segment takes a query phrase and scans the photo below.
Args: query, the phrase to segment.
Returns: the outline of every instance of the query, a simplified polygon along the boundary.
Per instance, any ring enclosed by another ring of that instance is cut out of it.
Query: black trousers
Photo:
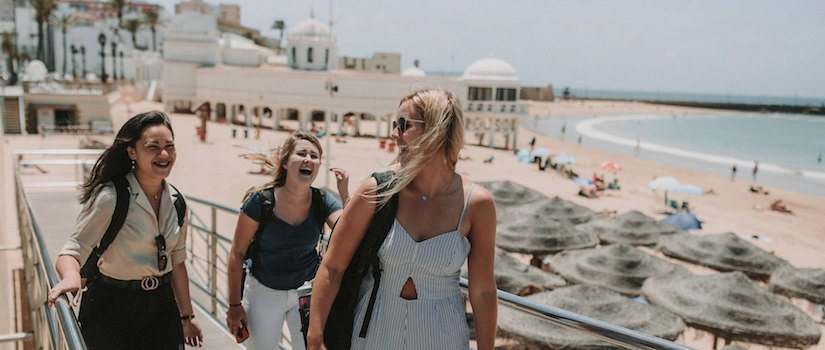
[[[106,350],[110,349],[135,350],[184,350],[182,324],[170,282],[152,291],[122,289],[108,285],[98,280],[92,283],[82,298],[79,316],[81,331],[89,350]]]

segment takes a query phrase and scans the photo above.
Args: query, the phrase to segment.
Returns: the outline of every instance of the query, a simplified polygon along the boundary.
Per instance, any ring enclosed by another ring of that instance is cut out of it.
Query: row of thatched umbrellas
[[[589,209],[556,197],[549,199],[536,191],[509,181],[483,183],[496,197],[498,221],[497,245],[503,250],[496,253],[496,279],[500,288],[521,295],[547,290],[554,290],[532,295],[528,298],[667,339],[675,339],[684,327],[684,323],[729,340],[740,340],[754,343],[800,347],[816,344],[820,337],[820,328],[811,318],[782,298],[778,297],[746,277],[769,281],[770,291],[790,297],[804,298],[816,303],[825,303],[825,269],[796,269],[787,262],[751,244],[732,233],[698,236],[685,233],[636,211],[632,211],[613,218],[601,217]],[[538,318],[502,308],[500,327],[505,334],[543,348],[570,346],[577,348],[605,348],[608,344],[575,331],[562,331]],[[634,247],[634,246],[657,246],[667,256],[723,271],[736,271],[706,276],[692,275],[684,268]],[[549,267],[575,286],[559,287],[565,283],[553,275],[517,261],[504,251],[539,255],[556,254],[548,261]],[[655,305],[646,305],[627,298],[642,295]]]

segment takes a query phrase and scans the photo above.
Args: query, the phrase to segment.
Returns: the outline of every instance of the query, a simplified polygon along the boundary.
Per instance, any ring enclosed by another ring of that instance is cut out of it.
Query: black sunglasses
[[[412,122],[424,124],[425,122],[422,120],[412,119],[408,119],[404,117],[399,117],[398,119],[392,122],[392,125],[394,129],[398,128],[399,135],[404,134],[405,131],[410,127],[409,123]]]
[[[162,272],[167,268],[168,258],[166,252],[166,244],[165,239],[163,235],[157,235],[155,239],[158,252],[157,254],[158,260],[158,270]]]

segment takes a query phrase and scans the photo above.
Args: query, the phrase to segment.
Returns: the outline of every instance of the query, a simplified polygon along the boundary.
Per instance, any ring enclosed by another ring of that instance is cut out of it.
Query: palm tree
[[[44,41],[44,23],[46,23],[57,6],[57,0],[30,0],[32,5],[35,10],[35,19],[37,23],[38,29],[37,59],[45,62]]]
[[[67,30],[73,23],[73,15],[68,13],[62,13],[57,15],[56,19],[56,24],[61,30],[62,35],[63,51],[63,59],[62,70],[64,76],[67,72],[67,57],[69,52],[67,45]]]
[[[124,22],[122,28],[126,29],[130,33],[132,42],[133,44],[133,48],[137,49],[138,47],[136,40],[136,33],[140,28],[142,24],[141,20],[134,18],[130,18]]]
[[[276,20],[273,25],[272,28],[273,29],[279,30],[279,39],[277,47],[280,52],[281,47],[281,43],[283,39],[283,33],[285,28],[285,22],[282,20]]]
[[[156,41],[156,27],[160,22],[160,14],[157,8],[153,7],[148,9],[144,13],[145,19],[145,23],[149,26],[152,33],[152,50],[157,52]]]
[[[2,49],[6,57],[6,61],[7,69],[10,75],[7,84],[12,85],[16,84],[17,80],[17,75],[14,66],[15,52],[14,37],[11,33],[7,32],[2,32]]]
[[[122,27],[123,23],[123,11],[126,6],[127,5],[126,0],[111,0],[111,5],[112,7],[115,11],[117,15],[118,21],[118,27]]]

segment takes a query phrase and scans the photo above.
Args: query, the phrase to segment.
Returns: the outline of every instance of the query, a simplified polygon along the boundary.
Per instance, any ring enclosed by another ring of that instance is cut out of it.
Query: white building
[[[166,109],[170,111],[188,111],[206,102],[211,108],[213,121],[231,122],[250,126],[255,124],[278,129],[284,120],[296,120],[296,127],[305,128],[313,121],[323,122],[325,130],[338,134],[343,128],[344,116],[353,115],[357,133],[385,137],[390,135],[390,127],[400,98],[411,91],[425,87],[446,89],[455,92],[464,102],[468,141],[495,147],[512,147],[516,144],[518,122],[527,117],[527,104],[517,99],[520,81],[513,67],[505,61],[490,57],[470,64],[460,78],[430,77],[419,69],[405,70],[403,74],[396,74],[334,69],[338,58],[335,40],[327,25],[311,18],[289,29],[286,59],[271,54],[255,63],[253,56],[268,54],[263,48],[220,44],[232,38],[214,36],[214,18],[199,17],[196,21],[191,13],[186,20],[173,19],[167,28],[161,88]],[[372,130],[360,130],[360,120],[374,120]]]

